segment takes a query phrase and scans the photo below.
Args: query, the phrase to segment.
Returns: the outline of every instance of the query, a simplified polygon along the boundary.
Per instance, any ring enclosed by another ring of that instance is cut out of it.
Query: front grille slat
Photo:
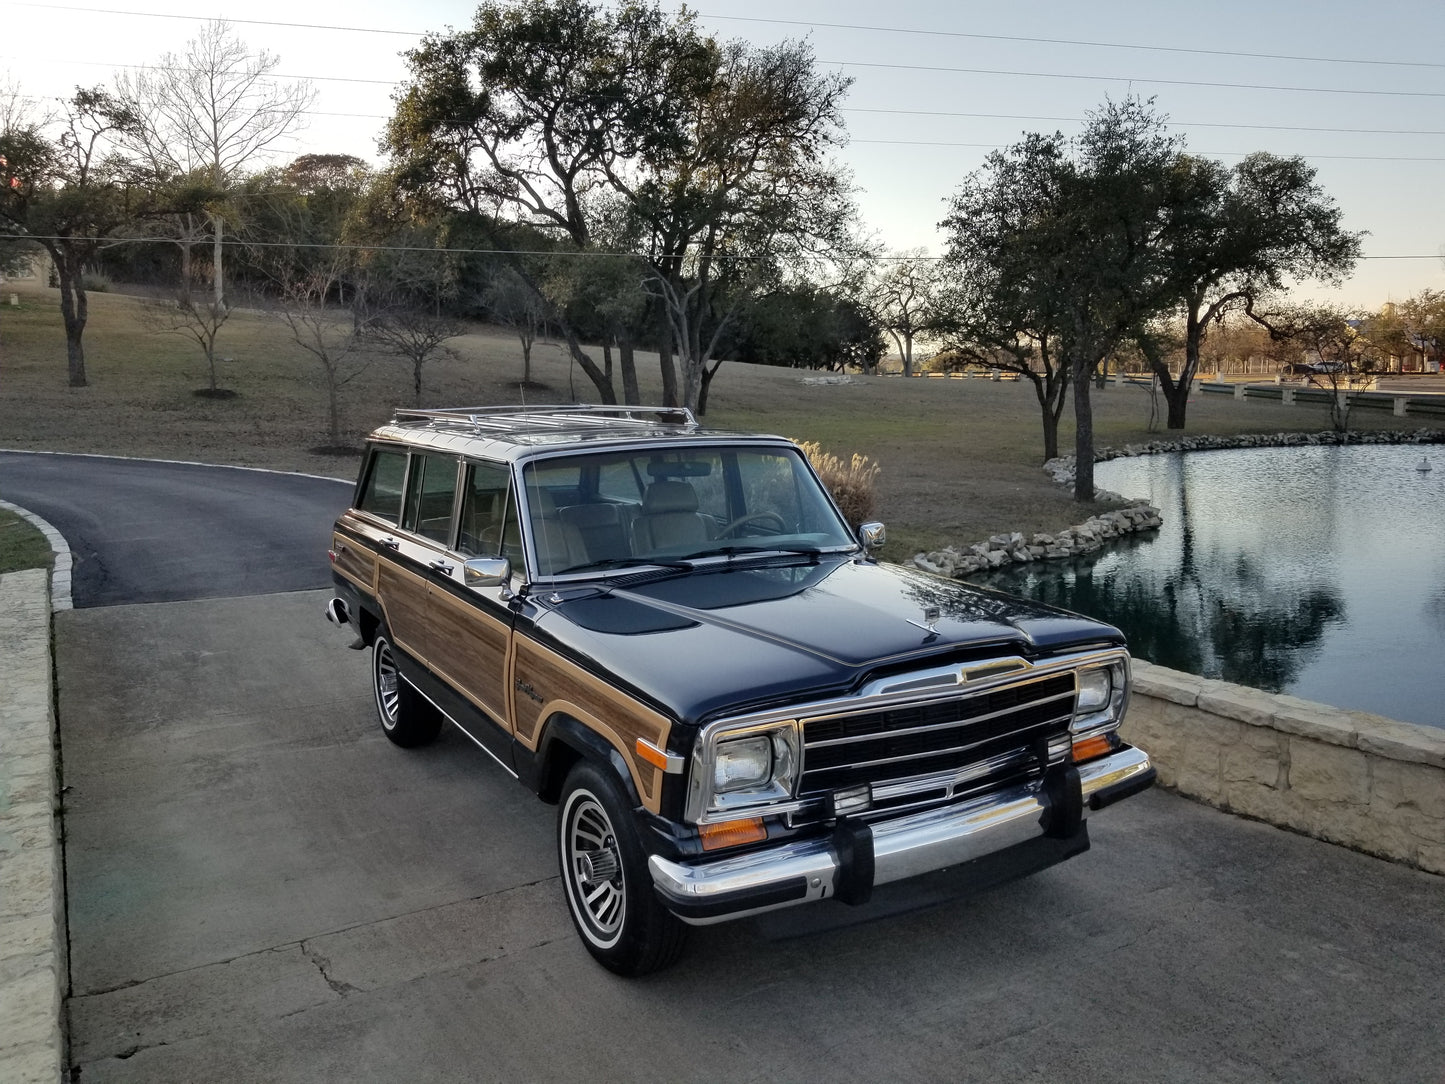
[[[963,688],[956,697],[903,707],[803,719],[804,758],[801,791],[805,796],[863,784],[890,784],[907,790],[907,781],[916,779],[920,788],[935,787],[937,777],[1001,758],[1012,766],[998,769],[1011,778],[1041,776],[1047,765],[1047,738],[1066,731],[1072,717],[1075,689],[1072,672],[968,694]]]
[[[890,729],[885,732],[894,737],[931,732],[948,727],[966,727],[996,719],[1011,716],[1017,712],[1017,708],[1005,708],[986,715],[967,718],[957,716],[956,712],[951,713],[954,717],[944,723],[931,723],[900,729]],[[810,737],[808,743],[810,749],[821,749],[877,740],[877,733],[856,733],[847,736],[817,740]],[[1050,698],[1038,704],[1062,703],[1066,719],[1073,711],[1073,693],[1071,689],[1067,694]]]

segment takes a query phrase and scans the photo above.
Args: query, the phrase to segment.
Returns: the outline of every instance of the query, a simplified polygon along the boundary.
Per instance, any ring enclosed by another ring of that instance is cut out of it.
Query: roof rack
[[[612,420],[673,424],[697,428],[696,418],[689,408],[657,406],[575,404],[569,405],[513,406],[488,406],[436,409],[396,409],[393,421],[398,424],[410,421],[463,424],[476,431],[513,432],[601,426]]]

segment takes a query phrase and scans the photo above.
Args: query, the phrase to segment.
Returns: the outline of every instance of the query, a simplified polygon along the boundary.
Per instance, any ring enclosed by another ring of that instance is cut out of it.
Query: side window
[[[630,459],[602,463],[598,470],[597,489],[599,495],[610,500],[633,504],[640,504],[642,497],[642,491],[639,481],[639,476]]]
[[[516,562],[520,555],[520,536],[516,529],[516,512],[510,489],[510,472],[506,466],[492,463],[472,463],[467,466],[463,492],[458,550],[467,557],[485,557],[506,556]]]
[[[404,451],[375,450],[372,454],[368,464],[358,503],[359,509],[396,524],[400,520],[403,485],[406,473],[407,455]]]
[[[401,527],[430,540],[446,545],[450,541],[453,502],[456,491],[458,465],[456,460],[432,455],[413,455],[411,465],[406,505]]]
[[[747,514],[772,514],[778,517],[787,530],[800,530],[802,517],[794,463],[790,457],[766,454],[746,454],[738,457],[739,475]]]

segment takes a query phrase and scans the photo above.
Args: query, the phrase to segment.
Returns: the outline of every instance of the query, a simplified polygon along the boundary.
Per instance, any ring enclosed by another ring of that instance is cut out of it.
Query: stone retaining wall
[[[46,569],[0,575],[0,725],[0,1080],[8,1084],[54,1084],[61,1079],[64,1063],[64,1042],[61,1027],[61,1001],[66,982],[64,892],[58,828],[57,775],[51,668],[51,609]]]
[[[1445,730],[1409,724],[1199,677],[1134,660],[1134,692],[1122,733],[1152,755],[1162,784],[1217,807],[1432,872],[1445,874]]]

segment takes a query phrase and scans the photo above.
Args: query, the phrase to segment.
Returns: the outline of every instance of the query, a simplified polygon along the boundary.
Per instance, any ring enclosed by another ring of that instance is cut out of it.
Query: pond
[[[1445,727],[1445,448],[1355,445],[1232,450],[1118,459],[1096,465],[1097,486],[1160,507],[1165,526],[1088,558],[1023,565],[973,580],[1107,620],[1126,632],[1135,655],[1170,668],[1415,723]],[[1423,460],[1434,466],[1428,473],[1416,469]]]

